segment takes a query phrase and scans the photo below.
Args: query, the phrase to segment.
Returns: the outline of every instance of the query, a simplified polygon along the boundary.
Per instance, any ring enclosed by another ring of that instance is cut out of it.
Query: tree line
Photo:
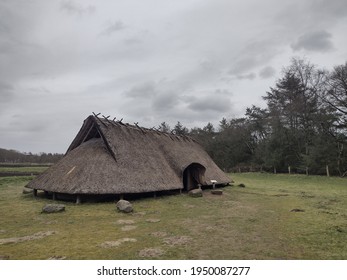
[[[347,172],[347,63],[336,66],[331,70],[322,69],[305,59],[297,58],[292,58],[290,65],[283,68],[281,76],[262,98],[266,101],[266,108],[261,108],[253,105],[247,109],[243,117],[230,119],[222,119],[216,129],[210,122],[204,128],[194,128],[190,131],[179,122],[175,126],[172,131],[177,134],[188,134],[198,140],[220,167],[226,171],[261,170],[275,172],[334,175],[345,176]],[[163,131],[170,131],[169,127],[165,122],[158,127]]]
[[[15,150],[9,150],[0,148],[0,163],[30,163],[43,164],[54,163],[56,162],[63,157],[63,154],[55,153],[48,153],[32,154],[31,152],[27,153],[23,153]]]

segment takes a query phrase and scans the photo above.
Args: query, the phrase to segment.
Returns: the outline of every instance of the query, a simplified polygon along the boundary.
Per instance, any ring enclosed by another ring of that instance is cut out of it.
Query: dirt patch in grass
[[[108,248],[117,247],[126,242],[137,242],[137,239],[133,238],[124,238],[114,241],[109,241],[103,242],[100,246],[104,248]]]
[[[139,253],[139,257],[144,258],[157,258],[165,254],[165,251],[159,248],[148,248],[141,250]]]
[[[149,234],[154,237],[158,237],[162,238],[167,236],[169,234],[166,232],[159,231],[157,232],[153,232]]]
[[[133,220],[118,220],[117,223],[119,225],[131,225],[135,223],[135,221]]]
[[[315,198],[315,196],[307,193],[305,192],[301,192],[301,197],[306,198]]]
[[[316,208],[321,209],[329,209],[334,208],[334,204],[338,203],[340,201],[337,199],[327,199],[319,201],[317,205],[316,204]]]
[[[182,206],[187,209],[191,209],[196,207],[195,206],[190,204],[183,204]]]
[[[175,236],[173,237],[168,237],[163,239],[163,242],[168,245],[171,246],[184,245],[189,243],[192,239],[191,237],[187,236]]]
[[[48,236],[52,235],[56,233],[55,231],[47,231],[45,232],[38,232],[32,235],[20,237],[14,237],[10,238],[0,239],[0,245],[13,243],[17,243],[21,242],[34,240],[41,239]]]
[[[65,260],[66,258],[66,256],[53,256],[49,258],[47,259],[49,260]]]
[[[147,219],[146,222],[153,223],[157,223],[161,221],[162,220],[158,219],[153,218],[151,219]]]
[[[127,225],[125,226],[124,226],[120,229],[123,231],[129,231],[133,230],[137,228],[137,226],[131,225]]]
[[[138,216],[145,216],[147,213],[143,211],[141,212],[136,212],[131,215]]]

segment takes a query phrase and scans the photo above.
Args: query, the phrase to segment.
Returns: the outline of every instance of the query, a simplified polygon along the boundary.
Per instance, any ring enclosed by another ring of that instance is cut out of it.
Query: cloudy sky
[[[253,105],[264,106],[261,98],[280,76],[282,67],[289,65],[292,56],[305,57],[315,64],[328,69],[347,61],[347,0],[242,0],[140,0],[0,0],[0,147],[27,152],[64,152],[77,133],[84,119],[94,111],[146,127],[158,126],[164,120],[172,126],[179,120],[187,127],[204,126],[209,121],[217,126],[222,117],[230,118],[242,116],[246,108]]]

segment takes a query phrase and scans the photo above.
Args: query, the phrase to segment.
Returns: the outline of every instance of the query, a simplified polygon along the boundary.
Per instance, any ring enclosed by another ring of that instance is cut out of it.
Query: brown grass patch
[[[124,238],[114,241],[109,241],[103,242],[100,246],[104,248],[108,248],[117,247],[126,242],[137,242],[137,239],[133,238]]]
[[[66,256],[53,256],[49,258],[47,259],[49,260],[65,260],[66,258]]]
[[[34,240],[41,239],[48,236],[52,235],[56,233],[55,231],[47,231],[45,232],[38,232],[32,235],[20,237],[14,237],[10,238],[0,239],[0,245],[13,243],[17,243],[21,242]]]
[[[137,226],[129,225],[125,225],[127,226],[124,226],[120,229],[123,231],[129,231],[133,230],[137,228]]]
[[[161,221],[162,220],[158,219],[153,218],[151,219],[147,219],[146,222],[153,223],[157,223]]]
[[[162,256],[165,252],[165,251],[159,248],[148,248],[144,249],[139,252],[139,256],[142,258],[156,258]]]
[[[158,237],[162,238],[167,236],[169,234],[167,232],[163,232],[159,231],[157,232],[153,232],[149,234],[154,237]]]
[[[118,220],[117,223],[119,225],[131,225],[135,223],[135,221],[133,220]]]
[[[168,237],[163,239],[163,242],[168,245],[171,246],[184,245],[188,243],[192,240],[192,238],[188,236],[174,236],[172,237]]]

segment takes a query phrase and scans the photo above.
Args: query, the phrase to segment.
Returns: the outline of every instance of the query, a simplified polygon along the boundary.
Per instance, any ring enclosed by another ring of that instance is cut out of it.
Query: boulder
[[[223,194],[223,190],[219,190],[216,189],[212,190],[211,189],[211,194],[216,195],[222,195]]]
[[[31,189],[24,187],[22,193],[25,194],[32,194],[33,193],[33,189]]]
[[[203,195],[202,189],[194,189],[188,192],[188,194],[189,196],[194,197],[202,197]]]
[[[61,212],[65,211],[65,205],[61,204],[46,204],[42,209],[42,213],[54,213]]]
[[[119,200],[116,204],[117,209],[121,212],[128,213],[132,212],[133,211],[133,207],[131,203],[128,201],[124,200],[120,199],[122,200]]]

